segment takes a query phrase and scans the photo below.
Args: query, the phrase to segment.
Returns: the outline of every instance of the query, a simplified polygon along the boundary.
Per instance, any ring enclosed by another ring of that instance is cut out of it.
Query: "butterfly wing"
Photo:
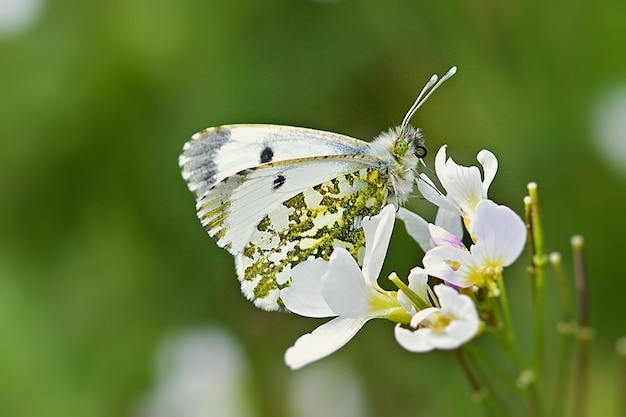
[[[346,136],[334,133],[298,127],[271,125],[228,125],[206,129],[193,135],[191,140],[186,143],[179,159],[183,177],[187,182],[189,188],[198,198],[220,181],[243,170],[265,163],[324,155],[363,154],[369,143]]]
[[[391,179],[381,168],[381,158],[369,155],[332,155],[268,163],[244,170],[221,181],[197,200],[197,212],[201,222],[217,243],[235,255],[237,273],[242,285],[242,292],[259,307],[269,310],[281,309],[279,290],[289,285],[290,271],[300,262],[314,258],[328,259],[334,248],[340,246],[349,250],[356,259],[361,259],[365,243],[361,223],[363,217],[377,214],[386,202]]]

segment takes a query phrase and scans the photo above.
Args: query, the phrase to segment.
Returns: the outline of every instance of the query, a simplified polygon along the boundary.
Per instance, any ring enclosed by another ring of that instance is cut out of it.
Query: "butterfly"
[[[197,216],[211,237],[235,257],[236,270],[243,294],[258,307],[267,310],[281,310],[280,290],[291,284],[291,273],[296,266],[309,259],[328,259],[335,247],[344,247],[358,262],[363,259],[365,242],[361,223],[364,217],[376,215],[387,204],[392,203],[398,207],[406,201],[414,186],[418,164],[427,152],[420,130],[409,125],[409,120],[435,89],[457,71],[453,66],[440,80],[435,74],[424,87],[399,126],[382,133],[370,143],[335,133],[299,127],[255,124],[227,125],[209,128],[195,134],[185,145],[179,159],[182,175],[190,191],[195,195]]]

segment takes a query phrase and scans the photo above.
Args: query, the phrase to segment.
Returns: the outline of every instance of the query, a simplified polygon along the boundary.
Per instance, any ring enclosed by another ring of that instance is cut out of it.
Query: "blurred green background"
[[[177,159],[184,142],[197,130],[226,123],[273,123],[312,127],[368,139],[399,122],[428,77],[457,64],[459,70],[414,117],[413,123],[423,129],[432,156],[443,143],[458,163],[472,164],[479,149],[488,148],[496,154],[501,166],[489,196],[520,211],[527,181],[539,182],[548,250],[563,251],[566,270],[570,272],[569,237],[574,234],[585,235],[592,321],[597,333],[593,346],[591,396],[597,415],[615,411],[620,396],[613,343],[624,334],[626,275],[622,270],[626,185],[625,128],[626,42],[626,3],[615,0],[552,2],[350,0],[340,1],[273,0],[91,1],[6,0],[0,3],[0,366],[0,414],[4,416],[134,416],[158,383],[154,363],[161,341],[173,333],[212,324],[226,330],[238,344],[246,359],[245,396],[254,416],[292,416],[286,396],[296,374],[285,368],[281,356],[297,337],[320,324],[315,320],[257,310],[240,295],[231,256],[212,242],[196,219],[193,199],[180,176]],[[394,343],[391,323],[374,321],[347,346],[326,362],[348,366],[357,377],[371,416],[481,415],[450,353],[409,354]],[[520,335],[528,329],[529,293],[525,256],[507,275]],[[398,228],[384,272],[395,270],[403,277],[421,259],[417,246]],[[617,140],[601,139],[606,112],[614,116],[608,130]],[[553,283],[549,282],[547,306],[557,304]],[[545,329],[552,335],[557,317],[548,316]],[[408,204],[419,211],[423,201]]]

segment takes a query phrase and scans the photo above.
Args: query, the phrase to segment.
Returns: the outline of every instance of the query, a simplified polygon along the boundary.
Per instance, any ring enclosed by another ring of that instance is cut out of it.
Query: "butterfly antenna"
[[[415,101],[412,105],[403,119],[400,127],[401,131],[404,131],[413,115],[438,87],[444,82],[455,74],[457,70],[457,66],[453,66],[443,75],[440,80],[437,75],[433,75],[423,88]]]

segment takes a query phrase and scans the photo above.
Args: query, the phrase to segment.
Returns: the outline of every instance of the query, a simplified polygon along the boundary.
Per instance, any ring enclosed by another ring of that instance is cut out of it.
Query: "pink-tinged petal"
[[[436,247],[439,246],[453,246],[465,249],[463,242],[456,236],[441,227],[431,224],[430,223],[429,229],[433,245]]]
[[[378,215],[364,219],[362,224],[365,236],[366,245],[365,250],[365,255],[363,263],[363,275],[371,285],[376,285],[377,280],[383,265],[393,230],[396,208],[390,204],[384,207]]]
[[[333,252],[329,261],[328,273],[324,277],[322,281],[322,295],[329,308],[337,315],[354,318],[363,317],[368,314],[369,298],[369,291],[363,274],[354,260],[348,251],[342,248],[336,248]]]
[[[492,182],[495,177],[498,167],[498,162],[496,156],[491,152],[487,150],[483,149],[477,154],[477,159],[483,168],[484,175],[483,186],[482,186],[485,199],[488,193],[488,190]]]
[[[337,317],[315,329],[313,332],[306,334],[297,339],[294,345],[286,351],[284,359],[286,364],[293,370],[299,369],[309,364],[325,357],[333,353],[345,345],[363,326],[368,320],[367,318],[357,319],[350,319],[341,317]]]
[[[397,214],[397,218],[403,221],[407,232],[419,245],[422,249],[425,252],[432,248],[432,244],[429,231],[428,222],[418,215],[404,208],[400,208]]]
[[[394,328],[394,334],[397,341],[403,348],[411,352],[418,353],[427,352],[434,349],[430,339],[431,330],[427,328],[422,328],[414,331],[403,327],[399,324]]]
[[[286,308],[296,314],[308,317],[331,317],[336,315],[328,305],[323,296],[322,291],[322,278],[328,269],[329,262],[321,259],[312,259],[301,263],[294,268],[292,272],[292,282],[290,286],[281,290],[280,296]]]
[[[484,200],[478,205],[476,216],[472,224],[472,233],[476,238],[477,242],[471,249],[473,255],[483,263],[498,263],[502,266],[507,266],[514,262],[520,255],[524,248],[526,240],[526,226],[519,216],[512,210],[505,206],[500,206],[489,200]]]
[[[459,211],[452,211],[442,208],[440,208],[437,213],[435,221],[435,225],[443,228],[459,238],[462,239],[463,235],[463,226],[462,219],[458,212]]]

